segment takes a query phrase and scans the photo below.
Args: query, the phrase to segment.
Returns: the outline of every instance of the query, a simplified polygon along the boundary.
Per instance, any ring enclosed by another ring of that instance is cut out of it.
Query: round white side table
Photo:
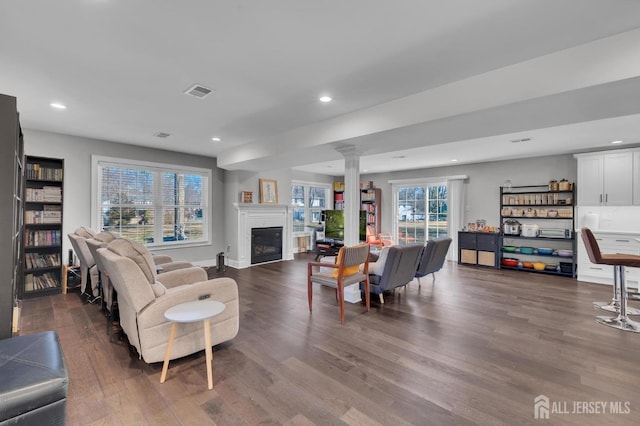
[[[225,308],[225,304],[217,301],[207,299],[205,300],[197,300],[176,305],[168,309],[164,314],[165,318],[172,322],[169,339],[161,376],[160,383],[164,383],[169,364],[169,360],[175,334],[177,323],[188,323],[204,321],[205,350],[208,384],[208,389],[213,389],[213,379],[212,366],[213,356],[210,327],[210,318],[211,318],[223,312]]]

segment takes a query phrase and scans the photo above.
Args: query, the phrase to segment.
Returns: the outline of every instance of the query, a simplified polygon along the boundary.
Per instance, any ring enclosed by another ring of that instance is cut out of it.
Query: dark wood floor
[[[214,348],[214,390],[207,390],[203,352],[171,363],[167,381],[160,385],[161,363],[149,365],[131,356],[127,345],[107,333],[106,319],[96,306],[84,304],[76,293],[24,301],[21,334],[54,329],[59,333],[69,374],[68,425],[238,425],[271,424],[304,425],[317,424],[399,425],[534,424],[534,397],[545,394],[557,408],[572,412],[575,404],[588,401],[606,401],[606,414],[552,414],[547,424],[640,424],[640,335],[616,330],[596,324],[592,300],[609,300],[610,288],[547,275],[473,268],[448,263],[433,285],[428,277],[419,290],[417,282],[387,297],[383,306],[373,297],[371,311],[365,314],[364,304],[347,304],[345,325],[341,326],[333,289],[314,288],[314,314],[308,315],[306,288],[306,262],[314,256],[303,254],[296,260],[225,272],[238,281],[241,307],[240,331],[236,339]],[[629,403],[629,414],[610,414],[611,402]]]

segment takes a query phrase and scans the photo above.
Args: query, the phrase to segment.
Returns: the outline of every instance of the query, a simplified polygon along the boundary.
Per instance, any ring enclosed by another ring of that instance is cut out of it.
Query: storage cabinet
[[[23,297],[27,298],[61,292],[62,264],[62,228],[63,160],[39,157],[27,156],[25,163],[24,218],[24,270],[23,285],[21,291]]]
[[[580,184],[578,192],[578,203],[582,206],[617,206],[632,205],[634,201],[633,197],[634,191],[640,190],[637,183],[634,188],[634,182],[638,181],[633,178],[634,172],[634,151],[620,151],[596,154],[584,154],[576,155],[578,163],[578,180]]]
[[[495,233],[469,232],[460,231],[458,234],[458,263],[485,266],[496,268],[498,267],[498,242],[499,234]]]
[[[344,210],[344,182],[334,182],[333,187],[334,210]]]
[[[576,273],[576,246],[574,214],[575,193],[572,185],[570,190],[550,191],[548,185],[534,185],[509,188],[500,187],[500,250],[501,255],[500,268],[513,269],[575,277]],[[517,234],[505,234],[505,224],[507,220],[517,220],[522,228]],[[517,263],[513,266],[505,264],[502,259],[514,259]],[[540,265],[543,269],[535,269],[534,264]]]
[[[0,229],[0,291],[0,339],[10,338],[17,329],[18,318],[14,316],[17,290],[20,286],[22,274],[22,218],[23,152],[23,143],[17,109],[17,98],[0,94],[0,155],[2,167],[0,167],[0,215],[3,219],[3,225]]]
[[[377,236],[381,231],[381,222],[380,218],[381,210],[381,190],[377,188],[373,188],[369,189],[365,189],[361,190],[361,210],[366,211],[366,222],[367,226],[372,226]]]

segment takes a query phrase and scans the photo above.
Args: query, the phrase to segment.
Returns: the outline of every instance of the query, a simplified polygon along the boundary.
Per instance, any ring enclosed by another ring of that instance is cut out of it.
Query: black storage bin
[[[66,405],[68,386],[68,378],[58,337],[54,331],[39,333],[0,340],[0,410],[0,425],[66,425]]]

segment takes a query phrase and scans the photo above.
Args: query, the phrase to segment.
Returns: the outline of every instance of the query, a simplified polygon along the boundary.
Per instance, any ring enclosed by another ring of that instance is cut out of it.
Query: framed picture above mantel
[[[260,203],[267,204],[278,204],[278,194],[277,181],[272,179],[259,179],[260,193]]]

